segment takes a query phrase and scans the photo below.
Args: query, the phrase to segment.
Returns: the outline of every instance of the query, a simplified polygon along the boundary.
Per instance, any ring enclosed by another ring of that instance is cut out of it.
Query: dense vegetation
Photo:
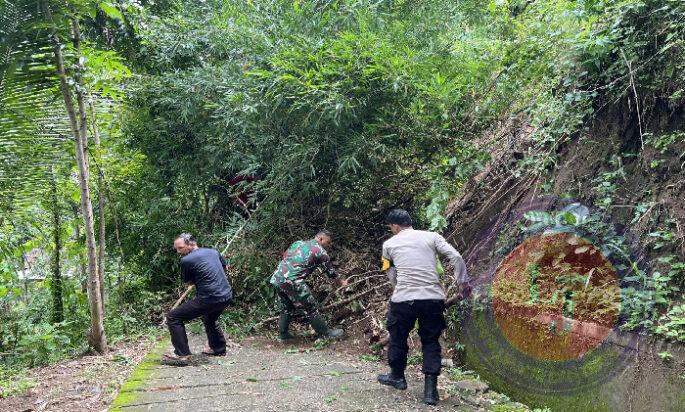
[[[500,137],[517,122],[530,130],[522,149],[507,166],[508,174],[537,176],[540,193],[552,193],[560,155],[571,141],[592,145],[587,125],[617,109],[625,114],[611,121],[629,124],[636,130],[592,176],[592,190],[575,194],[597,204],[606,215],[616,214],[624,163],[653,152],[645,168],[666,178],[682,176],[685,134],[674,119],[684,108],[685,66],[685,4],[676,0],[430,1],[269,1],[123,2],[60,1],[3,3],[0,7],[2,30],[0,85],[0,278],[0,348],[3,370],[43,364],[86,349],[89,324],[87,246],[73,141],[52,51],[56,37],[61,37],[72,95],[83,95],[95,210],[106,245],[98,263],[104,270],[104,327],[110,341],[145,332],[160,319],[161,307],[180,283],[171,241],[181,231],[194,232],[202,244],[224,249],[232,261],[239,304],[267,314],[271,296],[265,281],[282,247],[325,226],[335,233],[339,248],[375,253],[385,234],[383,215],[392,206],[403,206],[417,215],[417,227],[442,230],[449,224],[443,212],[451,199],[500,152],[513,150]],[[683,212],[662,206],[642,241],[654,249],[660,271],[641,271],[645,288],[628,315],[628,326],[683,341],[683,303],[675,299],[683,282]],[[646,201],[627,205],[632,212],[622,223],[638,224],[654,205]],[[81,25],[81,45],[71,42],[75,20]],[[234,315],[243,327],[248,322],[238,310]]]

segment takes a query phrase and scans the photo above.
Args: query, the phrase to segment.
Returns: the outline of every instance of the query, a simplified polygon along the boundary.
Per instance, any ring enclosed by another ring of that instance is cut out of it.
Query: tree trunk
[[[105,313],[105,290],[104,286],[105,270],[105,262],[106,242],[105,237],[106,233],[105,220],[105,200],[106,191],[104,180],[104,173],[102,159],[99,130],[97,125],[97,121],[94,102],[93,104],[92,98],[90,103],[92,115],[93,139],[96,147],[98,167],[97,187],[98,191],[98,230],[98,276],[100,284],[101,302],[103,317]]]
[[[57,184],[56,177],[53,170],[52,181],[52,198],[54,242],[54,259],[52,280],[51,284],[51,288],[53,303],[52,319],[55,324],[64,320],[63,297],[63,289],[60,265],[61,239],[61,222],[57,191]]]
[[[84,255],[83,250],[79,248],[78,251],[79,278],[79,282],[81,289],[82,293],[87,293],[87,274],[86,259]],[[76,203],[70,202],[72,209],[74,217],[74,235],[77,243],[80,243],[81,239],[80,225],[79,220],[79,211],[80,205]]]
[[[97,267],[97,258],[92,205],[90,193],[87,147],[87,127],[85,106],[83,96],[83,84],[81,76],[80,60],[80,28],[76,19],[72,18],[71,22],[75,55],[78,62],[74,76],[79,118],[77,119],[66,73],[61,43],[47,1],[42,1],[42,7],[47,19],[53,26],[52,38],[55,43],[54,53],[60,85],[60,89],[65,103],[76,145],[76,160],[78,165],[81,200],[81,208],[85,225],[86,247],[88,271],[88,297],[91,319],[89,335],[89,342],[95,351],[102,354],[107,353],[107,346],[102,308],[102,299]]]

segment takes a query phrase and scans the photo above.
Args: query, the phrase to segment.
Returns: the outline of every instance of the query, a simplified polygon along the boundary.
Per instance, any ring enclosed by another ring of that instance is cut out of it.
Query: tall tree
[[[96,147],[97,171],[98,210],[98,277],[100,285],[102,313],[104,317],[105,309],[104,305],[105,299],[105,290],[104,286],[105,268],[106,236],[105,204],[106,200],[106,191],[104,177],[105,179],[102,159],[101,142],[96,113],[96,108],[91,95],[90,104],[92,120],[92,127],[93,141]]]
[[[51,194],[53,221],[54,256],[51,287],[51,291],[53,300],[52,317],[53,323],[61,322],[64,320],[63,297],[63,288],[60,261],[60,254],[62,246],[61,237],[61,226],[60,205],[58,197],[57,182],[57,177],[53,170],[51,185]]]
[[[74,16],[69,17],[71,27],[74,58],[76,62],[73,79],[73,92],[65,69],[64,46],[60,39],[58,28],[47,1],[42,1],[41,5],[44,15],[52,30],[53,52],[59,80],[61,93],[65,104],[76,147],[76,158],[81,198],[81,209],[84,220],[85,228],[88,274],[87,290],[91,319],[89,335],[89,342],[95,351],[102,353],[107,353],[107,344],[104,326],[104,319],[102,297],[97,266],[97,256],[92,203],[91,198],[88,158],[88,139],[87,120],[82,73],[83,63],[80,52],[81,42],[81,35],[78,19]],[[76,97],[76,109],[73,101],[72,92]]]

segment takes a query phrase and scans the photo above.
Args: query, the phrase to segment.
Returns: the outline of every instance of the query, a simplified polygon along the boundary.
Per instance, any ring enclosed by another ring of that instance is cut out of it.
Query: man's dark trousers
[[[421,339],[423,356],[423,374],[439,375],[441,366],[441,347],[439,341],[441,334],[445,327],[444,304],[444,300],[413,300],[415,301],[391,302],[390,307],[387,326],[390,336],[388,355],[389,365],[393,373],[403,374],[406,367],[408,350],[407,339],[418,318],[419,328],[418,333]]]
[[[230,303],[230,301],[215,303],[196,298],[181,305],[167,314],[167,323],[170,332],[172,344],[174,346],[176,355],[181,356],[191,355],[184,323],[202,316],[210,348],[215,353],[225,353],[226,349],[226,341],[222,332],[217,323],[217,321],[223,311]]]

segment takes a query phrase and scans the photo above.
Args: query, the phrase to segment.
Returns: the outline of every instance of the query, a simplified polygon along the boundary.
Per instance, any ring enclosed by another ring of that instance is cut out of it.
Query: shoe
[[[201,352],[203,355],[210,356],[216,356],[220,357],[222,356],[226,356],[226,351],[221,352],[217,352],[204,350]]]
[[[290,334],[284,335],[280,335],[279,333],[278,340],[280,342],[288,342],[292,341],[296,339],[296,337]]]
[[[279,315],[278,327],[279,329],[279,341],[284,342],[282,341],[287,341],[295,339],[295,336],[291,335],[289,332],[290,314],[284,312]]]
[[[424,396],[423,403],[430,405],[436,405],[439,399],[439,396],[437,388],[437,379],[438,379],[437,375],[425,375],[424,390]]]
[[[338,338],[342,337],[344,333],[342,329],[329,329],[324,319],[319,315],[317,315],[311,319],[310,318],[310,323],[315,332],[321,337],[332,338]]]
[[[162,356],[160,363],[165,364],[171,366],[188,366],[190,363],[191,357],[190,355],[180,356],[173,353],[167,353]]]
[[[404,376],[398,376],[392,373],[386,374],[381,374],[377,376],[378,382],[384,385],[391,386],[397,389],[402,390],[407,390],[407,384],[406,380]]]

